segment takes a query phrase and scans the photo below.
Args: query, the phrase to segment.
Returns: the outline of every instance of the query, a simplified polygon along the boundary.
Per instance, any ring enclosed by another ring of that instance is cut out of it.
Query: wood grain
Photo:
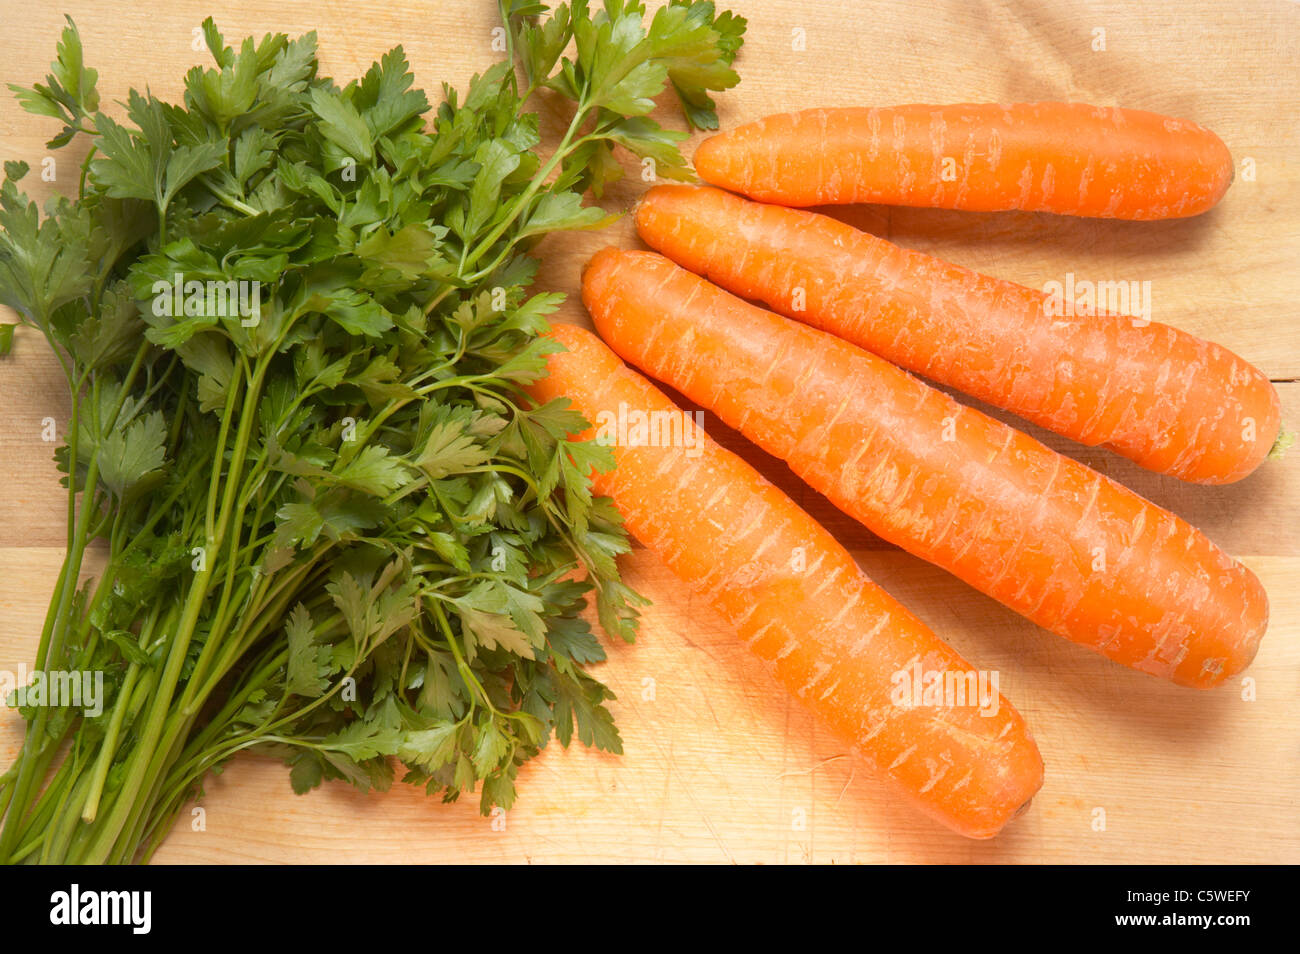
[[[405,789],[369,797],[337,785],[297,799],[280,764],[244,757],[208,783],[201,818],[184,818],[157,860],[188,863],[421,861],[578,862],[1300,862],[1300,722],[1292,703],[1300,687],[1300,553],[1294,515],[1300,499],[1300,453],[1227,488],[1197,488],[1141,471],[1126,460],[1028,428],[1031,433],[1189,519],[1258,572],[1273,600],[1271,630],[1247,679],[1197,694],[1116,666],[1027,623],[944,573],[886,546],[713,418],[705,427],[791,493],[853,550],[865,570],[981,667],[1000,671],[1002,690],[1028,718],[1045,757],[1048,780],[1030,812],[993,843],[968,843],[888,801],[836,742],[783,694],[722,623],[642,549],[624,561],[632,584],[655,599],[637,645],[614,647],[601,675],[620,696],[614,708],[627,745],[624,758],[553,747],[523,771],[520,803],[494,827],[471,802],[447,806]],[[1292,318],[1300,286],[1300,131],[1290,119],[1300,102],[1300,7],[1282,0],[1150,4],[933,0],[811,5],[790,0],[730,3],[751,20],[739,89],[721,99],[724,125],[808,106],[927,101],[1071,99],[1149,109],[1192,118],[1218,131],[1240,161],[1254,159],[1255,179],[1240,176],[1218,209],[1193,221],[1114,224],[1017,213],[980,215],[863,206],[832,211],[859,227],[989,273],[1035,286],[1066,276],[1152,281],[1155,319],[1222,342],[1278,380],[1289,426],[1300,425],[1300,349]],[[0,669],[30,661],[65,539],[63,502],[41,420],[65,421],[68,402],[56,364],[39,338],[23,329],[0,369],[0,478]],[[320,32],[323,64],[337,77],[354,76],[391,45],[404,43],[421,85],[460,84],[492,62],[490,3],[444,2],[393,5],[291,2],[269,6],[240,0],[222,5],[218,22],[229,37],[270,30]],[[177,99],[183,70],[202,59],[190,42],[210,3],[68,2],[58,8],[1,0],[0,17],[6,28],[0,82],[32,83],[45,74],[65,11],[75,16],[108,104],[134,84]],[[582,262],[603,243],[638,244],[627,220],[601,233],[545,241],[541,284],[574,294]],[[0,105],[0,158],[40,163],[51,122],[22,114],[7,97]],[[15,756],[21,723],[0,712],[0,765]],[[607,197],[611,209],[628,208],[643,185],[633,177]],[[575,296],[563,310],[564,319],[588,323]],[[1093,50],[1097,29],[1105,30],[1106,50]]]

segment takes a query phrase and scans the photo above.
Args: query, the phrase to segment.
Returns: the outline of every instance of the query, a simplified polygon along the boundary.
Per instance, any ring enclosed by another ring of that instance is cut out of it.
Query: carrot
[[[764,201],[796,206],[863,202],[982,211],[1027,210],[1091,217],[1148,220],[1193,216],[1219,202],[1233,178],[1233,162],[1227,147],[1214,133],[1192,122],[1144,111],[1047,102],[1026,104],[907,105],[889,108],[817,109],[773,116],[726,131],[703,142],[693,158],[698,173],[707,181]]]
[[[785,688],[802,701],[894,789],[923,812],[971,838],[990,838],[1027,805],[1042,783],[1042,759],[1021,717],[1001,696],[982,713],[975,704],[900,706],[899,673],[944,673],[961,678],[974,670],[917,618],[866,577],[835,538],[737,456],[714,443],[661,392],[625,365],[589,331],[557,324],[552,335],[569,350],[549,356],[549,375],[530,389],[542,403],[565,395],[588,421],[606,422],[620,414],[663,422],[680,417],[676,438],[651,444],[631,431],[612,447],[617,467],[595,477],[595,491],[611,497],[631,532],[736,628],[747,647],[768,665]]]
[[[898,365],[969,394],[1086,445],[1104,445],[1152,470],[1199,483],[1222,484],[1242,479],[1267,458],[1280,430],[1280,400],[1267,375],[1225,348],[1164,325],[1117,315],[1075,315],[1050,294],[986,276],[897,246],[831,218],[807,211],[760,204],[708,187],[660,186],[647,193],[637,213],[638,232],[651,247],[742,297],[759,300],[779,312],[835,334]]]
[[[1035,623],[1126,665],[1192,687],[1209,688],[1249,665],[1267,625],[1267,597],[1257,578],[1184,521],[1107,478],[972,408],[967,407],[876,356],[834,337],[748,304],[654,253],[606,249],[594,258],[584,275],[583,296],[600,333],[620,355],[719,415],[878,535],[952,573]]]

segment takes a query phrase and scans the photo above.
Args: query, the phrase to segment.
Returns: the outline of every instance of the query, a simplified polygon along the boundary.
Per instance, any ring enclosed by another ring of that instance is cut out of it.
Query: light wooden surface
[[[1048,778],[1032,809],[992,843],[968,842],[894,804],[737,644],[727,627],[642,549],[624,561],[630,583],[655,600],[636,646],[615,646],[600,674],[620,696],[614,708],[627,745],[623,758],[553,747],[521,773],[521,800],[495,827],[470,802],[447,806],[406,789],[368,797],[337,784],[298,799],[279,764],[243,758],[208,783],[201,829],[186,817],[157,857],[168,862],[359,861],[1051,862],[1300,862],[1300,715],[1300,550],[1295,515],[1300,496],[1300,452],[1226,489],[1193,487],[1140,471],[1120,458],[1030,431],[1190,520],[1258,573],[1272,600],[1272,623],[1257,661],[1244,679],[1200,694],[1124,669],[1036,628],[949,576],[881,543],[736,435],[709,419],[710,432],[753,462],[832,528],[869,573],[979,667],[1001,670],[1002,691],[1026,715],[1044,755]],[[835,213],[894,241],[1033,286],[1065,277],[1152,281],[1155,318],[1221,342],[1262,367],[1278,384],[1290,428],[1300,427],[1300,339],[1295,323],[1300,253],[1300,6],[1280,0],[1152,3],[867,2],[814,5],[791,0],[731,3],[751,20],[739,89],[723,97],[724,126],[780,110],[813,106],[926,101],[1069,99],[1150,109],[1194,119],[1218,131],[1238,158],[1238,179],[1219,208],[1195,221],[1142,224],[860,207]],[[492,62],[490,3],[181,3],[69,2],[56,7],[3,0],[0,81],[28,85],[44,76],[66,10],[76,18],[108,104],[134,83],[175,100],[184,70],[203,57],[191,48],[192,30],[212,11],[229,39],[251,32],[319,30],[324,65],[336,78],[357,75],[392,44],[404,43],[421,86],[463,82]],[[64,505],[40,420],[68,413],[55,365],[39,337],[20,330],[14,355],[0,363],[0,478],[0,669],[29,663],[61,554]],[[581,264],[601,243],[636,244],[629,222],[602,234],[546,240],[541,283],[574,294]],[[39,163],[52,123],[22,114],[7,97],[0,104],[0,158]],[[0,712],[0,765],[13,758],[19,737],[17,716]],[[642,183],[630,182],[608,197],[611,209],[630,204]],[[575,296],[563,317],[585,322]],[[1241,173],[1247,157],[1254,160],[1254,182]]]

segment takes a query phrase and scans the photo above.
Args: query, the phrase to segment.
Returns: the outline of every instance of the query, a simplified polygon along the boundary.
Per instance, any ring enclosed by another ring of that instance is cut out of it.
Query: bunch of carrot
[[[1127,666],[1196,688],[1212,688],[1251,663],[1267,625],[1268,599],[1256,576],[1179,517],[907,373],[926,375],[1086,444],[1104,444],[1152,469],[1198,482],[1225,483],[1245,477],[1267,456],[1280,430],[1278,397],[1265,375],[1226,349],[1170,328],[1111,315],[1053,316],[1042,294],[891,245],[824,216],[701,187],[652,188],[637,210],[638,231],[656,253],[605,249],[583,275],[583,298],[602,337],[618,355],[714,412],[880,536],[948,571],[1038,624]],[[722,612],[783,682],[914,803],[964,835],[990,837],[1023,807],[1041,783],[1041,760],[1020,716],[1006,705],[992,721],[963,706],[903,707],[890,693],[894,675],[920,661],[926,669],[961,673],[966,663],[864,575],[831,536],[739,459],[705,439],[706,453],[692,459],[676,447],[616,447],[617,468],[598,484],[624,513],[629,529]],[[1231,158],[1220,139],[1196,124],[1140,112],[1062,104],[814,111],[764,120],[707,140],[696,153],[697,171],[713,183],[786,206],[865,201],[971,209],[1024,209],[1134,219],[1192,216],[1216,204],[1231,180]],[[563,327],[554,334],[569,350],[554,357],[538,396],[567,395],[591,421],[621,404],[665,411],[672,403],[589,334]]]

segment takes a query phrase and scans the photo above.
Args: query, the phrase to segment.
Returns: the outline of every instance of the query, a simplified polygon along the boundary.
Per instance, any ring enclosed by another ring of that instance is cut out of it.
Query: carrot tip
[[[1000,826],[993,830],[986,829],[979,832],[961,832],[971,839],[985,841],[994,839],[1003,833],[1014,820],[1027,812],[1032,804],[1033,796],[1029,796]]]
[[[646,201],[653,189],[642,192],[643,193],[639,194],[633,203],[630,212],[631,219],[639,225],[641,221],[641,215],[642,209]]]
[[[612,254],[616,254],[619,250],[612,246],[606,246],[595,253],[583,264],[580,274],[580,281],[585,283],[588,273],[594,267],[598,267],[603,260],[609,258]]]

